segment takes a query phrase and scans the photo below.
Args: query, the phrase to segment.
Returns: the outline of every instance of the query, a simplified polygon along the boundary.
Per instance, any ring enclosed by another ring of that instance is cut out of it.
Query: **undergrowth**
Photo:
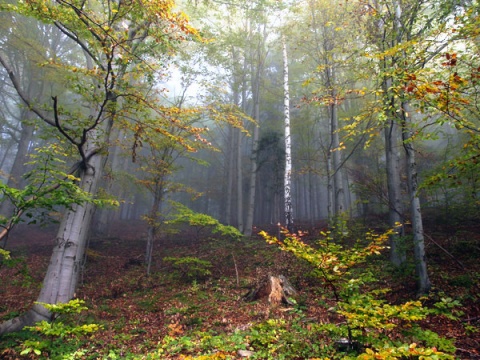
[[[177,293],[162,287],[140,290],[131,294],[126,291],[116,299],[97,303],[97,316],[115,316],[115,321],[90,318],[88,322],[80,313],[87,309],[84,302],[74,302],[49,309],[55,314],[53,323],[40,323],[20,333],[10,335],[0,340],[0,346],[6,349],[0,355],[6,358],[71,359],[237,359],[242,351],[252,359],[448,359],[454,359],[455,342],[421,326],[429,317],[441,317],[454,322],[461,314],[458,302],[443,294],[437,294],[435,299],[424,298],[394,303],[388,302],[390,289],[382,286],[379,269],[386,266],[382,255],[389,232],[378,234],[367,232],[354,241],[340,241],[336,235],[326,231],[314,242],[305,243],[303,234],[291,235],[284,232],[282,240],[262,232],[265,240],[270,244],[270,253],[264,249],[261,257],[278,256],[275,246],[297,259],[298,268],[292,270],[292,274],[300,283],[308,272],[309,288],[296,299],[292,299],[295,305],[261,314],[259,303],[246,304],[235,298],[241,290],[235,288],[235,282],[227,277],[212,279],[213,262],[187,256],[166,256],[174,273],[180,281],[176,283]],[[236,312],[243,313],[246,323],[242,326],[228,326],[228,314],[222,315],[222,308],[227,302],[236,304]],[[163,321],[157,337],[152,336],[145,326],[149,316],[161,316],[170,321]],[[114,300],[123,303],[135,295],[139,299],[127,308],[114,307]],[[312,299],[307,299],[306,292],[318,295],[313,300],[316,311],[312,317]],[[138,307],[137,317],[127,317],[129,308]],[[166,291],[173,292],[169,298],[161,295]],[[92,323],[100,322],[104,329]],[[138,346],[138,339],[142,339],[142,346]],[[168,280],[168,286],[175,284]],[[477,331],[473,326],[469,331]]]

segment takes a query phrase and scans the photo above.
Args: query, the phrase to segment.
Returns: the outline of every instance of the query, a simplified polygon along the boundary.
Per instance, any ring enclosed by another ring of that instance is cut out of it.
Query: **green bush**
[[[195,257],[166,257],[162,260],[165,262],[170,263],[173,268],[175,275],[187,281],[192,281],[203,280],[211,275],[210,269],[213,265],[208,261],[199,259]]]
[[[185,225],[196,230],[196,240],[199,240],[203,230],[209,231],[213,234],[217,234],[229,240],[239,240],[244,236],[239,230],[232,226],[221,224],[217,219],[205,214],[196,212],[181,204],[173,201],[169,203],[173,204],[174,210],[169,220],[165,221],[165,224],[171,226],[176,227]]]
[[[84,351],[78,349],[83,338],[101,329],[101,326],[94,324],[77,324],[78,314],[88,309],[83,300],[75,299],[67,303],[51,304],[39,303],[52,313],[52,322],[42,321],[33,326],[24,328],[32,333],[32,337],[23,341],[21,355],[25,355],[36,356],[43,359],[46,355],[49,359],[72,359],[77,358],[84,354]]]

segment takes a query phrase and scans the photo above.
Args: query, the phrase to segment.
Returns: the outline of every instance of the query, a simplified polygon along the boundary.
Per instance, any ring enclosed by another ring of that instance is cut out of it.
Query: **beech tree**
[[[445,220],[449,221],[457,216],[452,210],[447,198],[447,191],[449,196],[461,195],[462,201],[462,207],[461,216],[474,214],[478,212],[478,200],[477,193],[478,183],[480,128],[480,112],[478,106],[478,97],[480,93],[480,63],[477,55],[480,48],[479,44],[478,28],[480,20],[478,15],[479,9],[478,2],[463,1],[455,4],[453,11],[455,21],[444,25],[444,32],[448,34],[448,45],[444,51],[435,54],[429,66],[407,74],[404,86],[405,92],[411,104],[423,114],[430,114],[430,119],[441,129],[447,127],[450,132],[458,137],[463,145],[459,150],[449,146],[445,161],[441,162],[432,170],[422,187],[432,195],[440,189],[447,189],[444,200],[446,209]]]
[[[41,107],[33,102],[28,96],[12,66],[4,56],[0,57],[1,62],[18,94],[32,111],[66,140],[76,150],[78,161],[71,171],[78,180],[78,185],[84,192],[95,196],[109,145],[109,137],[113,126],[126,117],[139,121],[135,114],[142,108],[150,108],[156,114],[158,123],[170,120],[164,116],[169,110],[152,102],[144,87],[138,88],[132,85],[131,78],[138,77],[146,81],[152,81],[159,75],[157,71],[168,58],[177,44],[196,34],[182,14],[173,12],[174,1],[162,0],[145,2],[137,1],[128,2],[104,0],[91,2],[58,0],[54,2],[39,0],[15,4],[2,4],[2,10],[14,12],[53,25],[76,45],[85,57],[85,61],[74,63],[64,62],[53,54],[51,58],[45,59],[45,66],[62,69],[69,73],[68,81],[63,82],[68,91],[53,95],[51,102]],[[74,204],[65,214],[56,238],[56,243],[38,300],[50,304],[69,301],[75,294],[84,254],[87,236],[93,212],[93,203]],[[0,334],[17,330],[26,325],[50,318],[49,310],[37,303],[26,314],[3,323],[0,327]],[[176,138],[165,130],[164,135]],[[51,111],[43,111],[45,106]]]
[[[406,259],[406,244],[401,244],[399,236],[404,235],[404,228],[407,218],[405,210],[408,205],[413,237],[413,245],[419,294],[427,293],[431,286],[427,270],[424,240],[422,215],[418,191],[418,181],[416,160],[415,141],[419,133],[412,118],[414,112],[411,107],[406,84],[410,78],[416,78],[415,74],[426,66],[448,43],[448,39],[443,32],[443,21],[450,15],[452,8],[449,1],[434,5],[427,1],[411,1],[413,2],[387,1],[373,1],[370,5],[370,19],[375,21],[376,28],[371,27],[372,42],[377,48],[377,52],[371,56],[377,60],[379,72],[378,77],[381,88],[382,111],[380,119],[384,126],[386,167],[390,220],[390,226],[397,228],[397,234],[390,237],[391,261],[399,267]],[[401,177],[402,171],[400,151],[403,147],[406,170],[408,199],[407,206],[402,200],[402,184]]]

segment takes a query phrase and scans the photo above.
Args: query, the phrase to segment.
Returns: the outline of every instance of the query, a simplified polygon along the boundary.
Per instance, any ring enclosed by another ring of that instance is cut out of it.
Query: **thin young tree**
[[[400,267],[406,260],[406,244],[402,244],[401,237],[404,233],[404,226],[407,220],[405,209],[409,207],[412,226],[414,252],[419,294],[428,293],[431,287],[426,264],[422,216],[418,191],[417,168],[412,134],[416,130],[411,119],[405,80],[416,77],[415,73],[425,67],[448,43],[448,38],[442,34],[443,21],[451,14],[453,3],[447,0],[438,5],[425,1],[376,0],[371,2],[371,20],[377,26],[372,29],[373,41],[378,50],[377,59],[382,98],[382,120],[384,124],[386,166],[390,219],[390,226],[397,228],[397,233],[390,238],[391,256],[392,263]],[[400,153],[402,147],[404,150],[407,179],[408,202],[405,206],[402,195],[402,171]]]
[[[284,103],[284,118],[285,140],[285,163],[284,186],[284,205],[286,227],[289,232],[293,232],[293,217],[292,194],[292,180],[291,182],[292,171],[291,136],[290,131],[290,102],[289,83],[288,60],[287,46],[285,36],[282,36],[283,75]]]

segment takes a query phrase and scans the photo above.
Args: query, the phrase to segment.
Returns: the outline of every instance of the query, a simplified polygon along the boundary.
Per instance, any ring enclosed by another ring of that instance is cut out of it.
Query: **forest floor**
[[[334,323],[341,320],[328,309],[333,300],[329,292],[308,275],[308,270],[293,257],[268,244],[258,236],[239,242],[214,239],[200,241],[198,234],[190,233],[172,235],[155,243],[153,269],[150,276],[146,276],[145,268],[142,264],[146,234],[143,223],[131,224],[117,224],[108,236],[92,238],[88,252],[88,259],[76,297],[85,300],[89,310],[80,318],[82,322],[102,324],[103,329],[81,345],[89,355],[83,358],[128,358],[128,354],[147,354],[157,350],[160,359],[192,358],[201,351],[195,337],[216,334],[235,334],[235,330],[244,330],[270,319],[273,325],[287,323],[302,311],[303,318],[318,323]],[[480,359],[480,285],[480,225],[474,224],[453,230],[428,228],[427,250],[428,263],[435,294],[458,299],[463,313],[458,320],[450,320],[444,317],[431,317],[422,322],[422,327],[432,329],[444,337],[455,340],[456,357],[460,359]],[[8,266],[0,266],[0,320],[10,318],[27,310],[36,299],[52,250],[54,230],[22,226],[8,240],[13,259]],[[246,302],[241,299],[262,275],[269,273],[286,275],[299,292],[297,307],[270,307],[264,301]],[[384,273],[379,276],[385,287],[389,287],[388,300],[394,304],[415,298],[415,279],[408,270],[401,274],[394,274],[382,258]],[[180,257],[191,256],[212,262],[211,276],[195,281],[185,281],[178,277],[170,264],[162,260],[169,256]],[[19,340],[10,337],[0,341],[0,357],[13,359],[20,358]],[[239,355],[232,349],[208,358],[235,358]],[[305,358],[300,355],[283,358]],[[319,229],[309,231],[317,235]],[[277,231],[274,227],[266,230]]]

